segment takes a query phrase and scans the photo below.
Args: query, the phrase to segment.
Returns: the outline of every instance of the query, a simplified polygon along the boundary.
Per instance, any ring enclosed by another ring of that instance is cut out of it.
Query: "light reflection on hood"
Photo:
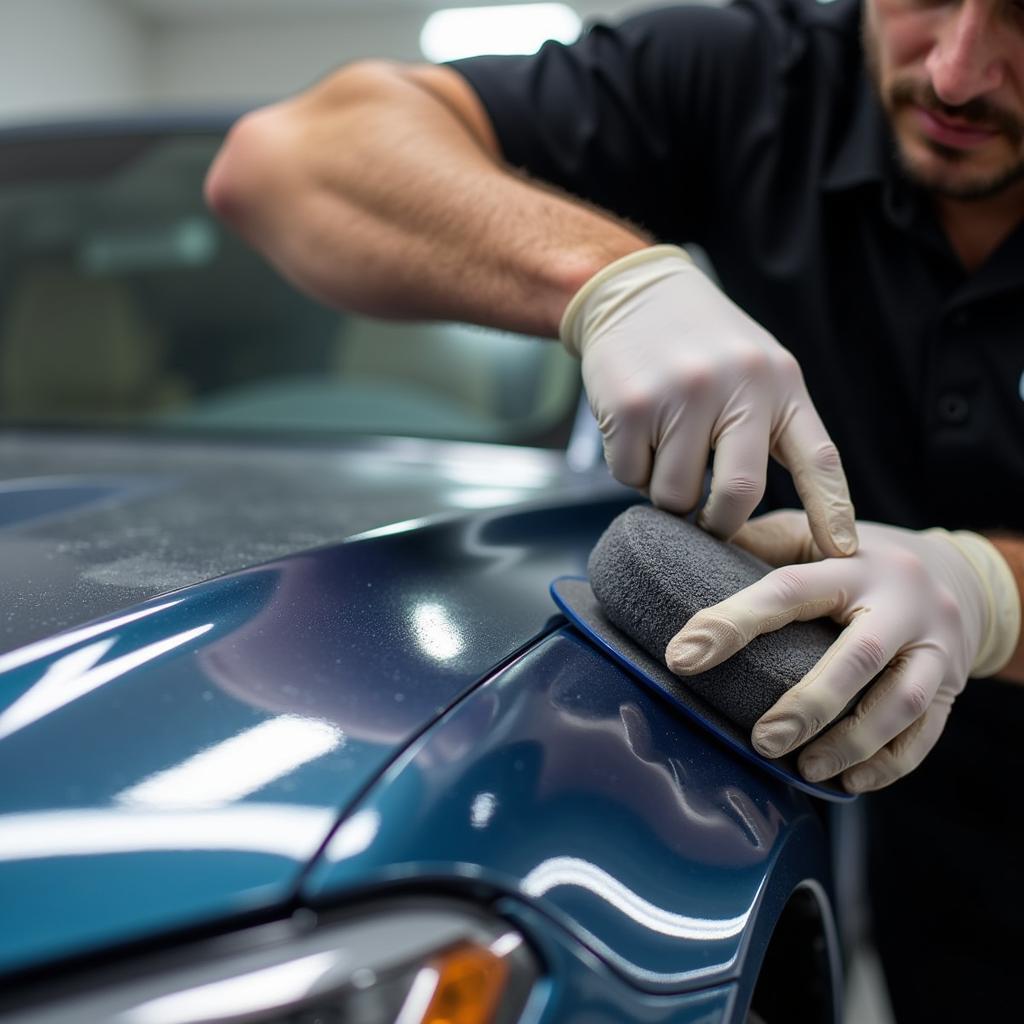
[[[303,862],[313,855],[337,816],[333,809],[270,804],[248,803],[213,810],[182,812],[138,811],[122,807],[98,810],[81,809],[0,815],[0,862],[52,858],[147,852],[191,851],[202,850],[268,854]]]
[[[548,859],[539,864],[528,873],[521,883],[521,890],[529,896],[540,897],[557,887],[572,886],[584,888],[608,903],[643,927],[655,932],[672,937],[704,942],[728,940],[740,935],[749,918],[750,911],[725,919],[701,918],[675,913],[650,903],[598,866],[580,858],[563,856]]]
[[[326,722],[283,714],[215,744],[174,766],[158,772],[118,794],[115,799],[118,803],[141,808],[161,809],[214,807],[226,804],[255,792],[299,767],[341,746],[346,740],[341,730]]]
[[[116,641],[117,637],[107,638],[67,654],[53,662],[38,681],[0,715],[0,740],[136,668],[196,639],[214,628],[213,622],[176,634],[127,653],[102,664],[98,664]]]

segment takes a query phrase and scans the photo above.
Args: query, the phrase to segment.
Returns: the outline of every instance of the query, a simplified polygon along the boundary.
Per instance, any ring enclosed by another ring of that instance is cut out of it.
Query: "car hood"
[[[401,521],[595,492],[612,488],[604,468],[574,473],[562,452],[414,439],[377,438],[332,445],[231,443],[149,437],[0,432],[0,558],[5,584],[0,593],[0,652],[168,591]]]
[[[348,807],[417,735],[477,682],[548,627],[554,612],[545,589],[554,575],[581,571],[592,543],[623,501],[577,501],[551,487],[543,506],[401,522],[413,511],[416,471],[371,509],[376,473],[383,487],[398,469],[369,445],[349,464],[335,453],[335,526],[360,536],[248,568],[140,602],[123,602],[105,618],[86,622],[122,594],[166,590],[167,576],[141,572],[132,510],[148,509],[144,533],[157,523],[194,554],[210,549],[211,562],[173,562],[194,575],[267,551],[241,535],[254,520],[243,512],[229,543],[231,514],[216,506],[213,457],[196,454],[205,471],[167,475],[168,460],[129,474],[127,453],[103,463],[107,476],[85,472],[36,476],[36,497],[22,475],[0,534],[0,558],[15,569],[3,611],[20,610],[18,592],[44,600],[55,578],[79,579],[77,595],[51,614],[69,631],[47,632],[0,655],[0,814],[0,891],[5,892],[0,969],[18,970],[174,930],[241,918],[290,901],[302,874]],[[275,518],[287,518],[287,506],[331,501],[330,487],[297,455],[282,467],[254,462],[252,470],[294,490],[287,498],[264,491]],[[137,553],[103,561],[89,532],[102,522],[110,532],[118,520],[125,534],[121,545],[108,535],[109,550]],[[221,485],[235,500],[256,493],[235,458]],[[358,477],[361,509],[341,500]],[[196,516],[183,524],[166,510],[190,505]],[[102,564],[117,581],[108,593],[96,577]],[[471,482],[447,481],[468,504]],[[151,564],[167,570],[170,556],[155,554]],[[312,536],[287,534],[292,546]]]

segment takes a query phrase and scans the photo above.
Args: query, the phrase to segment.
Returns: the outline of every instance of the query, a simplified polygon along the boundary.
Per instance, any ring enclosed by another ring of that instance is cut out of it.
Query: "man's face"
[[[1024,0],[865,0],[864,39],[869,70],[887,113],[906,172],[919,183],[941,195],[962,199],[993,197],[1024,177]]]

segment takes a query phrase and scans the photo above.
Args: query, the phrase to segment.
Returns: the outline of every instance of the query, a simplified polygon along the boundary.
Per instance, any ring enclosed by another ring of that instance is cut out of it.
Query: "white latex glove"
[[[854,515],[839,455],[812,404],[795,358],[721,292],[677,246],[659,245],[631,254],[607,266],[584,285],[566,308],[559,331],[563,343],[581,358],[586,391],[603,436],[606,459],[613,475],[624,484],[647,490],[655,505],[685,514],[699,503],[709,451],[715,452],[710,496],[697,522],[718,537],[730,538],[743,524],[763,497],[769,453],[790,471],[819,547],[830,555],[852,554],[857,545]]]
[[[802,513],[786,510],[751,520],[733,540],[778,569],[731,597],[694,615],[666,647],[668,668],[680,675],[698,674],[725,660],[755,637],[791,622],[828,615],[846,627],[813,669],[754,725],[752,742],[764,756],[780,757],[819,734],[872,679],[853,712],[802,750],[797,764],[805,777],[815,782],[841,774],[845,788],[852,793],[884,787],[917,767],[938,739],[953,701],[969,678],[996,674],[1011,659],[1020,634],[1020,600],[1010,567],[990,542],[975,533],[934,530],[919,532],[859,521],[860,547],[855,557],[823,560]]]

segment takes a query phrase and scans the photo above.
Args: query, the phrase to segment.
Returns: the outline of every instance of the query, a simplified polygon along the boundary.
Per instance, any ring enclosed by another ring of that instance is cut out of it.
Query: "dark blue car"
[[[729,749],[564,619],[548,593],[553,578],[580,573],[601,530],[635,498],[609,480],[574,365],[558,345],[452,325],[381,324],[332,312],[303,299],[202,208],[201,179],[220,141],[223,121],[170,120],[6,131],[0,135],[0,1019],[22,1022],[365,1024],[828,1022],[838,1020],[839,956],[831,893],[829,808]]]

